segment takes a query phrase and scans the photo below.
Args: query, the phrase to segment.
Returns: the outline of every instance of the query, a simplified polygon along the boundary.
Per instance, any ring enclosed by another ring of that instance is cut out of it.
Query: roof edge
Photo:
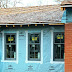
[[[58,24],[62,24],[62,25],[66,23],[56,22],[52,22],[50,23],[0,23],[0,25],[29,25],[33,24],[31,25],[36,24],[47,24],[51,25]]]
[[[63,6],[59,6],[62,7],[72,7],[72,5],[61,5]]]

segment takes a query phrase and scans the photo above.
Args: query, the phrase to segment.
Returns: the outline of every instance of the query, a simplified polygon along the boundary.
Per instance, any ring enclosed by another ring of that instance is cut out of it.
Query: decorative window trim
[[[16,60],[6,60],[4,59],[5,55],[5,51],[4,53],[5,49],[4,45],[5,47],[4,42],[4,31],[2,31],[2,58],[1,62],[16,62],[18,65],[18,45],[19,47],[18,42],[19,31],[16,32],[17,35],[16,36],[17,39],[15,40],[17,41],[16,44]]]
[[[66,62],[62,61],[54,61],[53,58],[53,30],[51,30],[51,57],[50,62],[51,64],[56,63],[60,64],[59,63],[65,64],[64,63]]]
[[[26,32],[26,61],[24,62],[29,63],[38,63],[42,64],[43,62],[43,30],[41,30],[41,60],[39,61],[29,61],[28,58],[28,31],[24,31]]]

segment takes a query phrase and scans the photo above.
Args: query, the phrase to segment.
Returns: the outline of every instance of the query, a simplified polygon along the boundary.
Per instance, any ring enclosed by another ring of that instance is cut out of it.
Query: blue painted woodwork
[[[65,10],[62,17],[61,22],[62,23],[66,23],[66,10]]]
[[[2,59],[2,34],[0,32],[0,72],[2,72],[2,66],[3,68],[2,64],[3,65],[1,61]]]
[[[67,10],[66,15],[66,21],[67,23],[72,22],[72,8],[66,8],[66,12]]]
[[[61,22],[64,23],[68,23],[72,22],[72,8],[71,7],[69,8],[70,7],[66,8],[66,9],[63,14]]]
[[[25,36],[20,36],[19,37],[18,39],[19,41],[18,47],[19,45],[18,55],[19,59],[18,60],[18,64],[14,62],[1,62],[2,56],[2,37],[0,33],[0,72],[64,72],[64,63],[55,63],[51,64],[50,62],[51,58],[51,30],[53,30],[53,32],[64,32],[64,26],[47,26],[49,25],[42,27],[44,26],[40,25],[36,27],[34,26],[30,26],[29,28],[26,26],[21,28],[19,27],[12,28],[14,27],[9,28],[11,27],[6,28],[2,29],[4,30],[4,33],[16,33],[16,31],[19,31],[19,36],[20,34],[21,32],[22,34],[23,35]],[[42,29],[43,31],[43,64],[37,63],[25,63],[26,57],[26,32],[25,34],[26,29],[29,33],[36,32],[41,32]]]

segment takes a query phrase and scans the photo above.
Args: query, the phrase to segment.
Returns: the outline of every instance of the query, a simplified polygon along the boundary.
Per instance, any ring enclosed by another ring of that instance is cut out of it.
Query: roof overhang
[[[64,8],[68,7],[72,7],[72,5],[63,5],[60,7],[66,7]]]
[[[72,6],[72,5],[63,5],[61,6],[60,6],[62,11],[65,10],[67,9],[65,8],[71,8]]]
[[[72,7],[72,1],[68,0],[67,1],[63,1],[61,4],[61,10],[65,10],[67,8]]]
[[[14,25],[12,26],[16,25],[14,26],[26,25],[64,25],[66,23],[56,22],[49,22],[45,23],[0,23],[0,26],[6,26],[4,25],[8,26],[7,25],[9,26]]]

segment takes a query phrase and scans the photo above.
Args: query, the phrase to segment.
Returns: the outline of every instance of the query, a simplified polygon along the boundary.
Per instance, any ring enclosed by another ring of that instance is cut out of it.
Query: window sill
[[[25,63],[38,63],[42,64],[44,62],[40,61],[27,61],[29,60],[25,61]]]
[[[66,62],[62,61],[50,61],[51,64],[55,63],[58,64],[64,64]]]
[[[13,62],[18,63],[16,60],[1,60],[1,62]]]

